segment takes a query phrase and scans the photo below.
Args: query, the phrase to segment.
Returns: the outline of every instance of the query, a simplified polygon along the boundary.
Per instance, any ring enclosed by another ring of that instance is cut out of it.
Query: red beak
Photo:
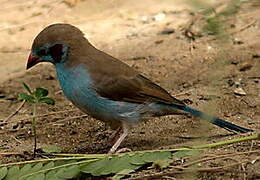
[[[32,67],[41,61],[41,59],[39,57],[31,55],[33,54],[31,53],[30,53],[27,63],[26,69],[28,69]]]

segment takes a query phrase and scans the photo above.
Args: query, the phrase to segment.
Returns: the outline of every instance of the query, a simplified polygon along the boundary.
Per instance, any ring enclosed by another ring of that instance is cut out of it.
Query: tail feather
[[[225,129],[229,131],[243,133],[252,132],[253,130],[246,128],[241,127],[232,123],[228,122],[217,117],[211,116],[206,114],[202,112],[192,108],[188,106],[178,106],[178,109],[180,109],[191,114],[191,115],[202,118],[203,119],[207,120],[211,123]]]

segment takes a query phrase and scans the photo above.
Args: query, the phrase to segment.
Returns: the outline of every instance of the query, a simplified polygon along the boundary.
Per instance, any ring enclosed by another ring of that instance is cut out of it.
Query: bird
[[[201,118],[215,125],[230,131],[238,133],[246,133],[253,130],[245,128],[211,115],[206,114],[187,105],[170,94],[160,86],[153,82],[136,70],[120,60],[94,47],[87,39],[82,31],[73,25],[62,23],[56,23],[46,27],[35,37],[27,63],[26,69],[29,69],[39,63],[44,62],[48,62],[53,64],[56,70],[57,78],[60,84],[62,90],[67,99],[71,101],[80,110],[96,119],[104,122],[117,132],[123,131],[109,151],[109,153],[116,153],[119,146],[128,134],[130,129],[136,126],[140,123],[150,118],[178,114],[182,112],[191,114],[196,117]]]

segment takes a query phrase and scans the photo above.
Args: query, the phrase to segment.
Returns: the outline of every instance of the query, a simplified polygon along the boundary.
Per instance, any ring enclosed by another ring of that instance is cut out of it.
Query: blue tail
[[[178,106],[178,109],[180,109],[191,114],[191,115],[202,118],[203,119],[207,120],[211,123],[225,129],[229,131],[243,133],[252,132],[253,130],[245,128],[239,126],[223,120],[219,118],[212,116],[206,114],[202,112],[192,108],[188,106]]]

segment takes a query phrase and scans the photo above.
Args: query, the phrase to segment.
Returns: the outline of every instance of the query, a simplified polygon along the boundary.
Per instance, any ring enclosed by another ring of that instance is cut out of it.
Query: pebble
[[[165,19],[166,15],[166,14],[161,12],[161,13],[156,14],[153,18],[155,21],[160,21],[164,19]]]
[[[246,95],[246,92],[240,87],[239,87],[235,89],[234,92],[235,95],[244,96]]]
[[[167,29],[165,29],[158,33],[158,34],[167,35],[171,34],[175,32],[175,30],[171,28]]]
[[[239,70],[242,71],[246,71],[251,69],[253,65],[251,63],[245,62],[243,63],[241,63],[240,66]]]

